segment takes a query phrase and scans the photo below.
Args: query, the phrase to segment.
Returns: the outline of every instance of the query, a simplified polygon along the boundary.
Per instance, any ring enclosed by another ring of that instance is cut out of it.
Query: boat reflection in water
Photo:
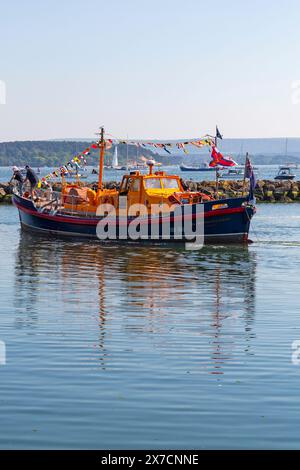
[[[35,334],[35,328],[42,325],[42,333],[60,350],[72,344],[72,359],[77,365],[106,369],[139,367],[143,362],[145,368],[154,363],[190,372],[224,373],[226,368],[251,352],[252,324],[254,319],[256,258],[254,253],[246,247],[205,247],[199,252],[157,247],[140,247],[102,246],[96,243],[70,242],[52,239],[50,244],[45,237],[22,232],[15,263],[17,327],[29,329],[31,334]]]

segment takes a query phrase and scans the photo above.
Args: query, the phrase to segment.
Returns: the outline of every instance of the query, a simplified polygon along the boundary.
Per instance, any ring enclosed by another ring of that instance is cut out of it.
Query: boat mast
[[[285,158],[287,158],[287,154],[288,144],[288,138],[286,138],[285,145]]]
[[[126,169],[128,172],[128,166],[129,168],[128,161],[128,133],[127,135],[126,150]]]
[[[216,167],[216,170],[215,175],[216,179],[215,181],[216,185],[215,190],[217,198],[218,197],[219,181],[219,175],[220,177],[218,167]],[[217,126],[216,127],[215,142],[215,146],[217,149]]]
[[[99,170],[98,187],[98,191],[102,189],[103,177],[104,157],[105,150],[104,131],[104,127],[101,127],[100,142],[99,141],[100,147],[100,151]]]

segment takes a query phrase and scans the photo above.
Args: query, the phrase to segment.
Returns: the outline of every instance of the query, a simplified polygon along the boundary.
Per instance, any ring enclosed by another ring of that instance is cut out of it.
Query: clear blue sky
[[[6,82],[7,93],[6,104],[0,106],[0,141],[73,137],[91,137],[101,123],[114,135],[147,138],[183,138],[213,132],[216,122],[226,137],[263,137],[300,136],[300,104],[292,104],[292,82],[300,79],[300,2],[291,0],[214,1],[190,0],[112,0],[8,1],[2,0],[0,6],[0,79]]]

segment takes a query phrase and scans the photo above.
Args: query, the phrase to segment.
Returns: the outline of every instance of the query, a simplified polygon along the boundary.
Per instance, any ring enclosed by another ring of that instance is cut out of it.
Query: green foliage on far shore
[[[85,141],[17,141],[15,142],[6,142],[0,143],[0,166],[14,166],[12,165],[23,166],[28,164],[34,167],[43,167],[41,166],[54,167],[64,165],[72,158],[90,146],[91,142]],[[149,150],[143,149],[137,149],[137,147],[128,145],[128,156],[129,160],[138,160],[142,155],[146,158],[155,157],[158,161],[162,161],[160,157]],[[97,165],[99,160],[99,151],[91,149],[91,153],[86,159],[88,165]],[[127,151],[126,145],[118,145],[118,154],[119,164],[125,164]],[[112,156],[114,151],[114,146],[106,152],[106,158],[105,163],[110,164],[112,160]]]
[[[14,165],[21,166],[28,164],[34,167],[58,167],[65,164],[73,157],[83,151],[90,146],[91,141],[74,141],[66,140],[52,141],[28,141],[0,142],[0,166],[10,166]],[[173,151],[172,155],[153,153],[151,150],[130,145],[128,147],[128,157],[129,161],[136,161],[142,157],[151,158],[166,165],[183,163],[196,166],[206,161],[210,162],[210,152],[209,148],[202,149],[195,154],[191,149],[189,155],[184,155],[183,152]],[[277,153],[271,153],[265,154],[257,153],[249,153],[253,164],[263,164],[267,165],[288,162],[300,163],[300,156],[293,154],[281,155]],[[118,159],[120,165],[125,165],[126,161],[127,146],[123,144],[118,144]],[[99,159],[99,152],[93,149],[87,159],[87,164],[97,166]],[[238,163],[244,164],[245,160],[245,155],[239,155],[233,152],[229,152]],[[105,164],[111,164],[114,146],[106,152]],[[224,151],[225,154],[229,153]]]

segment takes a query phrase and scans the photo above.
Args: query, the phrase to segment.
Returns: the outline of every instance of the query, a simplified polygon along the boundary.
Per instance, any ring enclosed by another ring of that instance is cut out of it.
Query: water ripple
[[[105,246],[95,243],[64,241],[20,233],[14,208],[3,209],[3,222],[0,226],[1,243],[0,250],[0,339],[7,345],[7,364],[0,367],[0,413],[2,426],[0,448],[205,448],[298,447],[300,431],[300,417],[297,393],[300,371],[291,361],[291,342],[300,338],[300,319],[297,305],[300,253],[299,208],[285,227],[275,207],[273,218],[269,207],[260,206],[255,229],[260,241],[248,247],[207,247],[196,253],[173,248]],[[281,213],[288,218],[292,210],[283,208]]]

